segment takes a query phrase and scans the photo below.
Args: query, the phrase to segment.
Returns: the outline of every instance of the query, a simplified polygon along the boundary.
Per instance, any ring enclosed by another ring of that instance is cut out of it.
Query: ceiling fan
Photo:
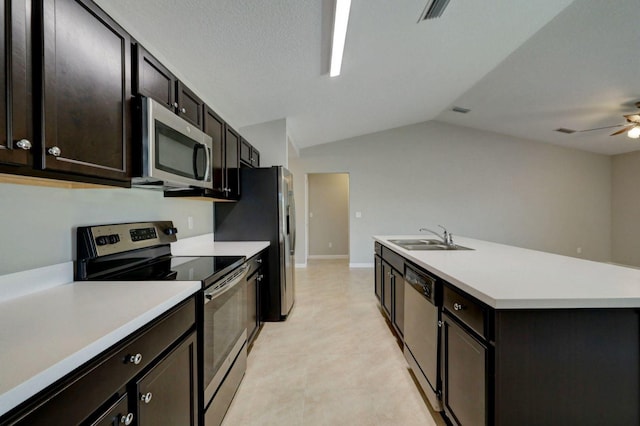
[[[609,136],[613,136],[621,134],[627,131],[627,136],[631,138],[636,139],[640,138],[640,114],[636,113],[637,114],[629,114],[623,115],[627,121],[626,123],[609,126],[602,127],[591,129],[582,130],[579,132],[586,132],[603,129],[624,126],[623,128],[618,130]],[[636,102],[635,106],[640,109],[640,102]]]

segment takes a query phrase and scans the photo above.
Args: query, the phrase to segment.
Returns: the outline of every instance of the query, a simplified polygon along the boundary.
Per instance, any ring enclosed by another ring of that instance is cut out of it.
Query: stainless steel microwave
[[[150,98],[143,97],[141,103],[142,121],[141,125],[142,149],[136,161],[142,161],[137,166],[138,176],[132,178],[132,184],[136,186],[156,186],[161,185],[166,188],[173,188],[196,187],[213,189],[211,168],[212,144],[212,138],[159,103]]]

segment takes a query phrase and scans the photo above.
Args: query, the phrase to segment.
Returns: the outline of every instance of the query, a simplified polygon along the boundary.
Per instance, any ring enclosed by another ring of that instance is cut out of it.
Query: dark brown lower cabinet
[[[137,425],[197,425],[197,400],[196,385],[197,381],[196,354],[196,333],[194,332],[177,347],[156,364],[150,371],[137,381],[135,394],[130,399],[130,405],[136,400],[138,408],[138,418]]]
[[[392,322],[397,332],[402,336],[404,335],[404,277],[396,271],[392,270],[393,305],[393,309]]]
[[[487,375],[488,357],[488,350],[486,345],[464,329],[454,320],[445,313],[443,317],[442,364],[443,404],[447,416],[455,425],[488,425],[487,394],[488,379]]]
[[[197,343],[195,327],[196,311],[194,298],[190,298],[178,306],[106,351],[14,409],[0,417],[0,425],[15,425],[42,426],[70,424],[97,425],[194,425],[198,423],[197,399]]]
[[[393,300],[393,271],[390,265],[383,261],[382,264],[382,307],[384,312],[390,320],[392,318]]]
[[[375,276],[374,283],[374,291],[377,299],[381,302],[382,298],[382,260],[380,256],[376,255],[375,258],[375,268],[374,272]]]
[[[260,326],[260,303],[258,303],[260,299],[261,283],[264,277],[262,269],[260,269],[248,279],[247,284],[247,336],[248,344],[252,343]]]

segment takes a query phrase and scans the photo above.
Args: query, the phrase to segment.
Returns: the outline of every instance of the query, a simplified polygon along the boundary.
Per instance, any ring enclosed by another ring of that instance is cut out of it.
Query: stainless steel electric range
[[[199,295],[198,323],[199,404],[205,426],[216,426],[220,424],[246,369],[247,346],[246,277],[248,267],[245,256],[218,256],[196,257],[172,256],[169,243],[177,241],[177,230],[171,221],[154,221],[81,227],[77,228],[77,241],[76,280],[125,281],[137,282],[170,280],[185,281],[201,281],[202,289]]]

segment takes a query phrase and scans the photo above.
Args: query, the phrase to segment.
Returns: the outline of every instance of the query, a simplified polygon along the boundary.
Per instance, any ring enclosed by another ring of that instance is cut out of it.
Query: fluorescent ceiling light
[[[335,16],[334,21],[332,43],[332,49],[330,71],[330,77],[334,77],[340,75],[342,62],[347,29],[350,10],[351,0],[336,0]]]

